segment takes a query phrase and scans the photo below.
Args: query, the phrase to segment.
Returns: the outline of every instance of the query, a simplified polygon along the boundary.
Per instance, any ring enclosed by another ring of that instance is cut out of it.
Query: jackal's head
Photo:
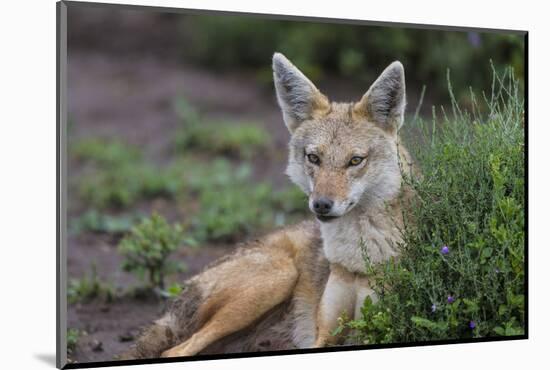
[[[357,103],[331,103],[302,72],[280,53],[275,53],[273,57],[274,79],[278,102],[282,110],[284,121],[291,134],[289,161],[286,174],[309,196],[309,207],[321,221],[327,221],[345,214],[356,206],[371,207],[394,198],[399,192],[401,181],[397,147],[398,131],[403,122],[405,103],[405,81],[403,65],[399,62],[394,62],[387,67]]]

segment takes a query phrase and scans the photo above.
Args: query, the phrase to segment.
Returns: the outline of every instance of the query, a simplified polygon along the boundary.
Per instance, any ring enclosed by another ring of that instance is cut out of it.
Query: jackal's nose
[[[333,205],[333,201],[325,197],[320,197],[313,202],[313,206],[315,213],[323,215],[328,214],[331,210]]]

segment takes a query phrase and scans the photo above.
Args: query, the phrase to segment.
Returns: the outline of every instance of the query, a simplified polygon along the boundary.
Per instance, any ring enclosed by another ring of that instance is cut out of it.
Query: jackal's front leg
[[[317,335],[315,347],[322,347],[337,344],[339,337],[331,335],[332,331],[338,327],[338,318],[345,314],[349,317],[354,314],[355,302],[356,295],[353,275],[345,270],[341,266],[331,265],[331,272],[321,299],[317,315]]]

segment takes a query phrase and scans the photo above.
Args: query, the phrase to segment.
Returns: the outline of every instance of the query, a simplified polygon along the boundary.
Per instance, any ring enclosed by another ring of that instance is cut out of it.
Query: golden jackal
[[[402,164],[412,171],[409,155],[400,143],[398,131],[403,122],[405,103],[405,78],[402,63],[395,62],[388,66],[357,103],[331,103],[282,53],[273,55],[273,73],[278,102],[291,137],[287,174],[309,197],[309,207],[318,219],[282,229],[240,248],[232,254],[219,260],[185,283],[186,289],[172,304],[166,314],[145,331],[133,348],[121,358],[150,358],[162,356],[190,356],[199,353],[227,353],[315,347],[337,344],[341,338],[329,334],[337,325],[337,319],[344,312],[350,317],[357,316],[365,297],[374,294],[364,273],[366,253],[372,263],[382,262],[399,253],[396,245],[401,242],[400,231],[402,224],[402,195],[410,192],[402,187]]]

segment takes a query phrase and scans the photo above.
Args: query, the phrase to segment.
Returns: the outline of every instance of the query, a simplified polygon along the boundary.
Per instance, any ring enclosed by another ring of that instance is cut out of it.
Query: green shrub
[[[124,258],[122,264],[122,268],[126,271],[133,272],[142,280],[146,278],[148,283],[149,288],[155,288],[164,289],[165,281],[165,277],[170,274],[182,270],[183,265],[168,260],[169,255],[177,249],[178,249],[183,241],[184,234],[181,225],[177,224],[171,225],[160,215],[153,213],[151,217],[143,220],[140,224],[132,228],[130,233],[123,238],[119,244],[119,251]]]
[[[367,273],[380,299],[375,303],[367,299],[362,310],[362,318],[342,324],[354,329],[353,339],[362,343],[388,343],[448,339],[485,337],[523,334],[525,322],[524,279],[525,218],[523,101],[517,83],[509,71],[504,75],[495,74],[494,92],[486,100],[488,115],[481,116],[476,106],[471,114],[460,110],[451,91],[453,115],[437,124],[429,124],[431,131],[425,129],[424,146],[410,144],[423,172],[423,178],[406,180],[418,192],[403,232],[404,240],[402,257],[374,267],[367,262]]]
[[[284,53],[312,80],[317,81],[326,76],[351,78],[362,82],[366,85],[374,80],[379,72],[393,60],[398,59],[410,70],[415,72],[407,75],[407,83],[411,86],[421,86],[428,81],[429,100],[435,103],[443,103],[446,98],[444,68],[449,67],[453,70],[457,82],[456,90],[458,98],[469,97],[468,85],[489,87],[491,80],[490,74],[475,71],[471,66],[481,65],[491,58],[500,69],[512,64],[519,76],[523,76],[524,66],[524,36],[517,34],[502,34],[475,32],[440,31],[367,25],[333,24],[304,21],[257,19],[240,15],[211,16],[207,15],[186,16],[182,22],[181,35],[182,54],[187,59],[215,69],[247,68],[254,70],[266,86],[272,87],[272,72],[268,62],[275,50]],[[438,45],[432,48],[419,48],[418,45]]]
[[[218,122],[212,122],[201,119],[198,114],[183,98],[179,98],[176,102],[176,110],[182,121],[182,126],[178,131],[176,137],[176,146],[181,150],[195,150],[213,154],[249,159],[255,154],[260,154],[270,148],[270,138],[267,132],[258,123],[248,122],[232,122],[228,121]]]
[[[75,303],[83,303],[88,302],[94,299],[100,299],[110,303],[115,297],[116,293],[114,288],[111,284],[103,282],[98,278],[96,265],[94,262],[91,266],[91,271],[89,276],[84,276],[79,279],[70,279],[67,288],[67,294],[68,302],[72,304]]]

